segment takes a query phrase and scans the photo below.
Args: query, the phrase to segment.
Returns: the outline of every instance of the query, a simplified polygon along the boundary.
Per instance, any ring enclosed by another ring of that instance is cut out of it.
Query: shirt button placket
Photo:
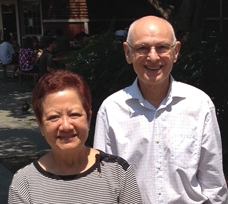
[[[154,147],[155,155],[155,159],[154,164],[156,164],[155,167],[155,185],[157,193],[157,203],[161,203],[160,204],[164,203],[163,188],[163,176],[163,170],[162,166],[163,162],[163,156],[164,154],[163,149],[163,145],[161,140],[162,136],[160,133],[160,128],[161,130],[159,119],[157,111],[155,114],[154,123],[154,130],[153,134],[155,137],[155,143]]]

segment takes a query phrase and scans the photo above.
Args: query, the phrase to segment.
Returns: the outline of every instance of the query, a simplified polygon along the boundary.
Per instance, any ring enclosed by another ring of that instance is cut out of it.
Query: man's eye
[[[144,46],[140,47],[139,47],[135,50],[138,52],[146,52],[150,51],[150,47]]]
[[[164,45],[160,45],[162,46],[157,46],[156,49],[157,52],[165,52],[170,49],[169,48],[169,47]]]

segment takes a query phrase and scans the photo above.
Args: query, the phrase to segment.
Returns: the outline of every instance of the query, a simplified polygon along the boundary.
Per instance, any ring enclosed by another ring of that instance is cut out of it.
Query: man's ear
[[[124,42],[123,44],[123,48],[125,53],[125,57],[128,64],[132,64],[132,56],[128,45],[127,42]]]
[[[175,63],[177,61],[181,46],[181,42],[179,41],[177,41],[174,49],[174,58],[173,62]]]

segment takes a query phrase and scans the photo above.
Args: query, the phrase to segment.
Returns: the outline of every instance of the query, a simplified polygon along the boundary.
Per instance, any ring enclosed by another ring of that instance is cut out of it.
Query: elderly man
[[[127,62],[132,65],[137,75],[136,79],[132,85],[121,90],[108,97],[102,104],[98,112],[95,132],[94,147],[113,154],[118,155],[124,158],[133,165],[144,203],[168,204],[218,203],[227,204],[227,187],[223,172],[222,161],[222,150],[220,132],[217,121],[215,111],[215,107],[210,99],[205,93],[198,89],[189,85],[176,81],[170,74],[174,64],[177,60],[180,49],[180,42],[176,40],[173,28],[166,20],[153,16],[147,16],[133,22],[129,29],[127,40],[123,45]]]

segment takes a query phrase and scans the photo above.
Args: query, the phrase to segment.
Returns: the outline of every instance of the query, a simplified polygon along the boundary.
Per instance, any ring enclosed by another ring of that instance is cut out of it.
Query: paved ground
[[[44,138],[40,133],[39,129],[36,123],[33,112],[31,107],[26,114],[22,112],[21,107],[26,99],[31,104],[31,99],[32,91],[23,91],[20,86],[19,79],[9,79],[7,80],[3,79],[3,74],[1,69],[0,72],[0,158],[11,158],[28,156],[35,155],[39,155],[45,153],[49,148]],[[10,171],[0,164],[0,204],[6,204],[7,202],[8,188],[11,181],[13,175]]]

